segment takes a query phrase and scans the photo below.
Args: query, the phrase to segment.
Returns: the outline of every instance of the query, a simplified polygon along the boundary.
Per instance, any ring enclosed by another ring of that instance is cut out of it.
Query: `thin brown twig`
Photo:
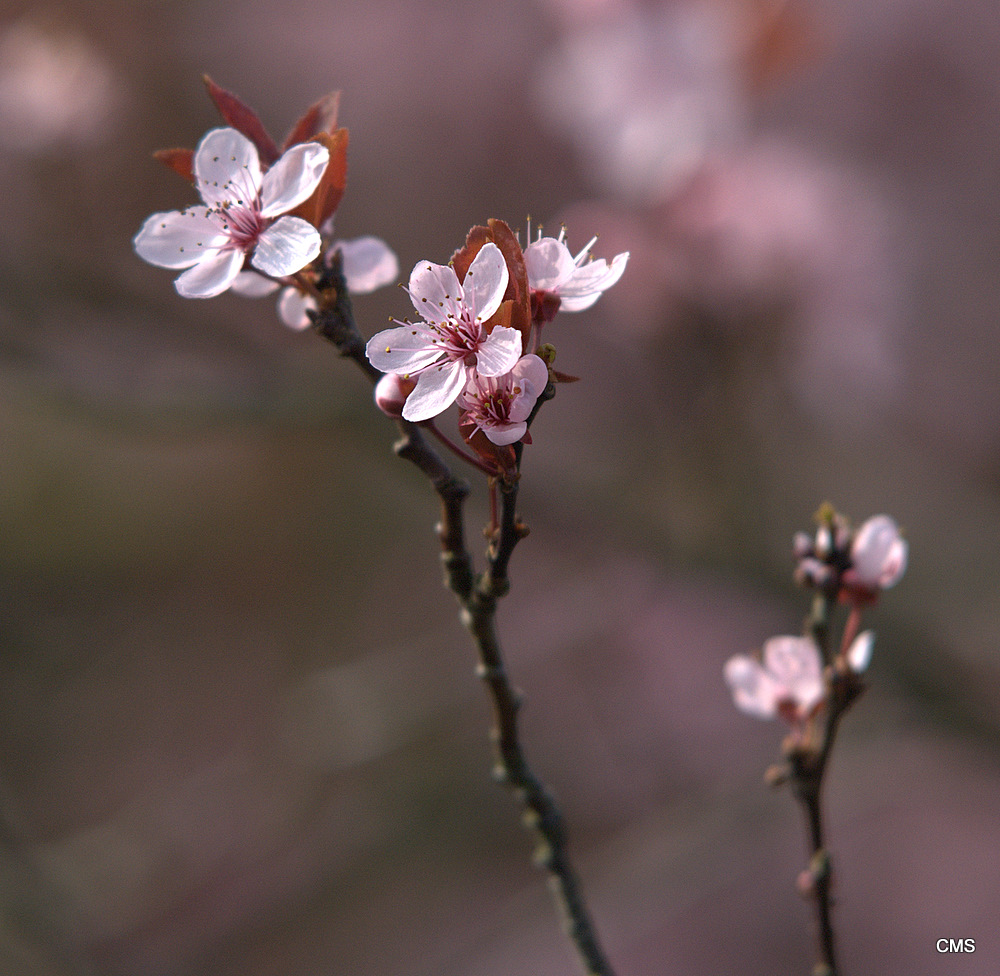
[[[493,739],[497,750],[496,778],[518,796],[526,811],[525,822],[537,836],[536,861],[550,873],[557,902],[565,918],[567,931],[588,976],[615,976],[602,950],[583,897],[581,887],[569,857],[563,818],[554,800],[529,765],[520,743],[517,716],[522,701],[508,679],[496,627],[497,602],[509,591],[508,565],[515,546],[527,532],[516,516],[517,483],[499,482],[502,500],[499,525],[488,553],[487,570],[477,576],[465,542],[464,503],[470,489],[465,481],[454,476],[423,435],[419,425],[397,420],[402,435],[394,447],[396,453],[414,464],[428,477],[441,501],[441,520],[438,525],[445,584],[459,602],[462,620],[474,639],[479,659],[477,671],[489,693],[494,715]],[[365,344],[357,329],[338,254],[318,286],[322,301],[313,317],[315,331],[333,343],[344,357],[351,358],[374,383],[382,376],[365,357]],[[555,392],[549,387],[534,410]],[[516,450],[518,469],[522,453]]]

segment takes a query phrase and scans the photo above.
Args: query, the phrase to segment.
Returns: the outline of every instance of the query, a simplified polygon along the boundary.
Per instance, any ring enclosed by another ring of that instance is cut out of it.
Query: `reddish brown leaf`
[[[550,376],[555,382],[566,383],[578,382],[580,378],[575,376],[558,371],[550,368]]]
[[[504,297],[513,301],[515,306],[512,315],[511,326],[518,329],[526,341],[531,325],[531,308],[527,274],[521,247],[516,237],[508,225],[502,220],[490,218],[488,223],[492,238],[505,258],[510,276],[507,290]]]
[[[488,228],[478,224],[468,232],[464,246],[453,254],[451,264],[460,282],[463,281],[471,264],[482,247],[493,239]]]
[[[270,166],[279,158],[280,154],[275,142],[267,132],[257,114],[235,95],[217,85],[209,76],[205,75],[203,79],[209,94],[225,122],[249,139],[257,148],[262,163],[266,166]]]
[[[340,92],[336,91],[325,96],[311,106],[292,128],[282,147],[283,151],[296,144],[308,141],[319,132],[333,133],[335,129],[339,110]]]
[[[468,233],[465,245],[452,256],[452,265],[460,281],[463,281],[469,267],[485,243],[494,242],[500,250],[508,267],[509,281],[504,296],[504,303],[488,323],[491,330],[498,325],[512,327],[521,332],[522,340],[526,342],[531,324],[531,308],[526,269],[521,248],[514,234],[506,223],[498,219],[490,218],[486,227],[480,225],[472,228]]]
[[[348,130],[343,127],[332,133],[320,132],[314,136],[312,140],[326,146],[330,154],[330,159],[321,181],[311,197],[290,213],[295,216],[301,217],[318,228],[334,213],[345,191],[347,175],[347,151],[349,139]]]
[[[193,150],[180,148],[160,150],[153,153],[154,158],[190,182],[194,184],[193,163]]]

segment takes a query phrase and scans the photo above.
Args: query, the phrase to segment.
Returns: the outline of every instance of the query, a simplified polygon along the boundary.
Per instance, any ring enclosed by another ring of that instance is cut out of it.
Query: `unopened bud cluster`
[[[800,585],[822,591],[831,597],[854,603],[873,602],[881,591],[895,586],[905,573],[909,548],[893,518],[883,514],[871,517],[855,530],[844,516],[825,506],[818,515],[820,524],[813,538],[803,532],[797,533],[792,544],[796,562],[795,579]]]

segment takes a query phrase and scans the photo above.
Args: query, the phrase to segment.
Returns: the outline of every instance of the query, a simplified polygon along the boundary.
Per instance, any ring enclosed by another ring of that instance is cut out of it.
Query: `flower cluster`
[[[268,134],[256,114],[233,95],[206,78],[207,89],[227,125],[208,132],[194,151],[183,149],[161,151],[156,157],[194,184],[202,203],[185,209],[150,215],[133,241],[138,255],[153,265],[182,271],[174,283],[179,294],[191,298],[211,298],[229,290],[252,298],[281,290],[278,307],[281,320],[291,328],[305,328],[312,322],[308,312],[317,310],[316,279],[339,251],[349,290],[367,292],[395,280],[399,268],[394,254],[383,241],[372,237],[333,242],[324,250],[324,242],[332,233],[332,218],[346,187],[347,130],[336,126],[338,96],[330,95],[313,105],[294,127],[280,148]]]
[[[842,711],[861,690],[860,678],[869,665],[874,643],[873,631],[859,631],[862,608],[874,602],[880,592],[897,584],[905,570],[909,550],[894,520],[886,515],[875,515],[853,531],[845,518],[827,505],[818,512],[819,528],[814,538],[799,532],[792,543],[797,562],[795,576],[800,584],[818,590],[828,605],[847,603],[852,607],[836,654],[820,647],[817,635],[821,633],[828,639],[828,610],[824,610],[804,636],[778,636],[766,641],[759,655],[734,655],[724,666],[724,677],[738,709],[759,718],[782,717],[797,733],[802,733],[813,718],[829,704]]]
[[[584,261],[588,249],[573,257],[564,241],[564,232],[557,238],[539,238],[523,249],[506,223],[490,219],[488,226],[472,228],[465,244],[446,266],[421,260],[412,271],[407,290],[419,319],[400,322],[370,338],[366,352],[371,363],[387,375],[376,389],[376,402],[387,412],[413,422],[429,421],[457,402],[463,436],[484,460],[502,470],[509,469],[510,455],[496,449],[531,439],[526,424],[549,381],[570,379],[552,370],[539,354],[539,331],[559,310],[578,311],[589,307],[622,276],[629,254],[619,254],[609,266],[604,260]]]

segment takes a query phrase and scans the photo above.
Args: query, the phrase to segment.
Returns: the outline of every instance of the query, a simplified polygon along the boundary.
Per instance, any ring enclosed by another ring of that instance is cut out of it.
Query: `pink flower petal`
[[[541,358],[533,354],[529,354],[522,357],[515,366],[512,371],[518,382],[536,399],[544,389],[549,380],[548,368]]]
[[[441,358],[440,350],[433,345],[426,329],[413,325],[384,330],[372,337],[367,343],[366,354],[370,362],[378,369],[383,372],[404,374],[413,373],[432,364]]]
[[[304,294],[293,287],[283,289],[278,301],[278,314],[283,323],[288,327],[297,331],[304,330],[312,324],[312,320],[307,313],[311,310],[316,311],[316,301],[310,296]]]
[[[508,327],[496,327],[479,348],[476,354],[476,371],[484,377],[497,377],[511,371],[522,356],[522,337],[518,330]]]
[[[469,267],[462,284],[466,306],[476,322],[485,322],[496,312],[501,303],[509,281],[509,273],[504,257],[496,244],[490,242],[482,247]]]
[[[363,236],[355,239],[335,242],[331,249],[339,249],[342,256],[343,268],[349,291],[356,294],[366,294],[397,280],[399,271],[398,258],[383,240],[372,236]]]
[[[543,238],[527,246],[524,251],[524,258],[530,288],[538,290],[553,292],[557,291],[560,285],[571,276],[575,268],[574,260],[566,245],[554,238]]]
[[[265,297],[275,292],[280,287],[279,283],[252,270],[244,270],[239,273],[231,285],[231,290],[235,293],[247,298]]]
[[[415,309],[422,318],[435,325],[441,325],[450,319],[457,319],[461,314],[463,290],[453,269],[449,266],[437,265],[425,260],[417,263],[410,276],[408,291]]]
[[[808,711],[823,698],[824,690],[822,675],[822,663],[819,650],[814,641],[806,637],[777,636],[766,641],[763,650],[763,667],[783,690],[782,697],[793,699],[802,711]]]
[[[198,263],[181,274],[175,281],[176,290],[183,298],[210,298],[225,292],[230,286],[242,268],[245,256],[239,249],[228,248],[217,252],[213,255],[204,255]]]
[[[216,207],[228,202],[241,201],[248,206],[256,199],[261,185],[261,172],[258,154],[253,144],[233,128],[218,128],[210,131],[204,136],[194,154],[193,167],[198,190],[204,202],[211,207]]]
[[[310,197],[322,178],[329,161],[329,150],[315,141],[296,145],[287,150],[264,175],[261,190],[261,214],[266,217],[274,217],[290,211]]]
[[[752,716],[765,719],[775,717],[778,697],[776,684],[756,660],[746,655],[736,655],[726,662],[724,669],[724,677],[733,695],[734,702],[739,709]]]
[[[622,277],[630,253],[625,252],[616,256],[609,267],[603,258],[583,265],[576,270],[570,280],[560,287],[561,309],[565,311],[581,311],[593,305],[603,292],[613,286]]]
[[[484,426],[480,428],[488,439],[497,446],[505,446],[519,441],[527,431],[527,424],[522,421],[501,423],[490,426]]]
[[[271,277],[282,277],[299,271],[318,256],[322,244],[319,232],[311,224],[300,218],[287,216],[279,219],[260,235],[251,262],[254,267]]]
[[[134,239],[135,250],[142,259],[156,266],[167,268],[188,268],[202,260],[206,251],[217,250],[227,242],[228,236],[220,231],[219,226],[207,217],[205,207],[197,207],[184,211],[156,213],[147,219]]]
[[[466,368],[459,362],[450,362],[428,368],[421,372],[417,378],[417,384],[407,399],[403,411],[404,419],[415,422],[431,419],[447,409],[458,397],[466,383]]]

